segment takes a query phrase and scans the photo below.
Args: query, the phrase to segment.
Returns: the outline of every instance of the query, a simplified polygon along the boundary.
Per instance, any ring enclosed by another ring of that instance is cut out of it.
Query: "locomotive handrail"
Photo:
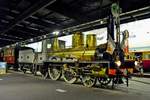
[[[43,62],[46,63],[56,63],[54,62],[61,63],[75,63],[77,61],[57,61],[51,60],[47,60]]]
[[[79,63],[97,63],[95,64],[102,63],[110,63],[110,61],[104,61],[106,60],[102,61],[79,61]]]
[[[102,61],[80,61],[77,63],[93,63],[97,64],[102,63],[110,63],[110,61],[106,61],[104,60]],[[52,62],[63,63],[61,62],[65,63],[69,62],[70,63],[74,63],[78,61],[58,61],[50,60],[46,60],[48,61],[43,61],[45,62],[49,63],[47,62]]]

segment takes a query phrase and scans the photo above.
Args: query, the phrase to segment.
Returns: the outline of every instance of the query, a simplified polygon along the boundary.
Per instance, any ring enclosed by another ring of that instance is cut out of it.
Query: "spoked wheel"
[[[35,64],[33,64],[33,75],[36,76],[37,74],[37,65]]]
[[[98,78],[99,83],[104,86],[108,85],[111,81],[111,78],[107,77],[100,77],[102,78]]]
[[[26,69],[24,69],[24,65],[19,65],[20,69],[20,71],[21,71],[25,74],[26,73]]]
[[[34,66],[33,65],[29,65],[27,68],[27,70],[29,70],[33,75],[34,73]]]
[[[22,69],[23,73],[25,74],[27,70],[26,69]]]
[[[128,77],[124,78],[126,79],[126,84],[128,88],[129,85],[129,78]]]
[[[52,80],[56,80],[60,79],[61,75],[61,69],[56,67],[50,67],[52,68],[48,68],[48,72],[50,77]]]
[[[93,77],[89,75],[85,75],[83,76],[82,77],[82,81],[83,85],[87,87],[91,87],[95,85],[96,83],[96,77]]]
[[[76,82],[78,78],[75,76],[77,76],[77,72],[71,68],[67,68],[69,69],[63,70],[63,74],[62,72],[63,76],[63,78],[65,82],[72,84]]]

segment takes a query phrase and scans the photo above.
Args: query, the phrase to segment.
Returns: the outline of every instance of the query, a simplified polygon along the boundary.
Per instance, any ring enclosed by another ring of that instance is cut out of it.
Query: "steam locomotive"
[[[40,71],[44,77],[48,73],[51,79],[54,80],[58,80],[62,75],[64,80],[68,83],[74,83],[79,79],[81,79],[82,83],[87,87],[91,87],[95,84],[97,79],[101,84],[102,85],[108,85],[112,80],[112,87],[116,84],[121,83],[121,79],[124,77],[128,80],[128,74],[130,71],[129,69],[125,67],[124,62],[124,53],[122,49],[123,48],[114,48],[114,50],[112,53],[112,48],[109,40],[107,43],[96,46],[96,35],[94,34],[88,34],[86,37],[86,45],[84,45],[84,36],[81,32],[77,32],[73,34],[72,38],[72,48],[64,49],[66,48],[61,48],[60,43],[57,37],[56,36],[53,40],[52,47],[51,51],[46,53],[47,52],[36,53],[33,48],[25,47],[11,47],[3,49],[3,54],[4,61],[5,61],[10,65],[8,66],[13,66],[16,71],[19,67],[24,73],[28,70],[30,70],[34,75],[38,71]],[[118,52],[119,50],[119,54],[117,54]]]
[[[62,75],[65,82],[70,83],[75,83],[80,78],[84,86],[91,87],[96,84],[96,80],[100,81],[101,85],[108,85],[111,81],[112,79],[112,86],[113,88],[114,84],[121,83],[122,83],[122,79],[124,76],[127,80],[127,85],[128,83],[128,75],[131,71],[129,67],[129,69],[125,67],[124,62],[124,53],[122,49],[123,48],[116,48],[112,50],[111,43],[109,40],[107,43],[96,46],[96,35],[94,34],[90,34],[86,36],[86,44],[84,47],[84,40],[83,35],[81,32],[77,32],[73,34],[72,38],[72,48],[64,49],[59,48],[58,38],[56,37],[54,40],[52,48],[53,48],[52,51],[47,54],[49,59],[45,60],[44,62],[45,72],[48,72],[51,79],[54,80],[58,80]],[[113,44],[116,45],[116,43]]]
[[[29,48],[23,49],[19,48],[19,49],[15,47],[15,48],[10,51],[14,51],[14,53],[11,53],[9,60],[8,59],[8,58],[4,56],[4,58],[7,62],[11,59],[14,63],[18,65],[23,72],[25,73],[28,68],[32,73],[37,74],[35,73],[39,70],[42,74],[42,75],[46,77],[48,72],[51,79],[54,80],[58,80],[62,76],[65,82],[70,83],[74,83],[79,79],[81,80],[84,86],[91,87],[96,84],[97,79],[101,85],[108,85],[111,81],[112,83],[112,89],[116,83],[117,84],[123,83],[123,78],[127,79],[126,80],[127,85],[128,87],[128,83],[129,73],[132,73],[132,68],[127,68],[124,59],[124,54],[123,47],[124,41],[128,36],[128,34],[125,30],[125,34],[123,38],[123,42],[121,44],[120,42],[120,38],[119,15],[119,8],[117,4],[114,4],[112,8],[112,18],[116,18],[116,29],[117,33],[116,38],[116,43],[112,38],[109,31],[107,37],[108,35],[107,43],[96,46],[96,35],[92,34],[87,35],[86,38],[86,43],[84,46],[84,41],[83,34],[80,32],[75,32],[72,37],[72,48],[67,48],[69,49],[64,48],[60,48],[60,43],[57,36],[53,39],[52,47],[51,51],[47,52],[39,53],[35,53],[33,49]],[[112,30],[114,30],[113,27]],[[114,34],[114,32],[111,33]],[[14,59],[15,56],[15,61]]]

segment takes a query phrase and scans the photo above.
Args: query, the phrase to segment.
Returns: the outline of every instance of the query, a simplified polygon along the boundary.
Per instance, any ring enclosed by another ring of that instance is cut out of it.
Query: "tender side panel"
[[[33,63],[34,59],[34,53],[32,49],[28,49],[30,50],[23,50],[19,51],[19,63]]]

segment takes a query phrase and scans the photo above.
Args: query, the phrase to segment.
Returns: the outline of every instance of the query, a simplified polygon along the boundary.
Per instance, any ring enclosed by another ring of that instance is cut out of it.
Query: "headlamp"
[[[138,61],[136,61],[134,63],[136,67],[138,65]]]
[[[122,66],[121,65],[121,61],[119,60],[115,62],[118,67]]]

